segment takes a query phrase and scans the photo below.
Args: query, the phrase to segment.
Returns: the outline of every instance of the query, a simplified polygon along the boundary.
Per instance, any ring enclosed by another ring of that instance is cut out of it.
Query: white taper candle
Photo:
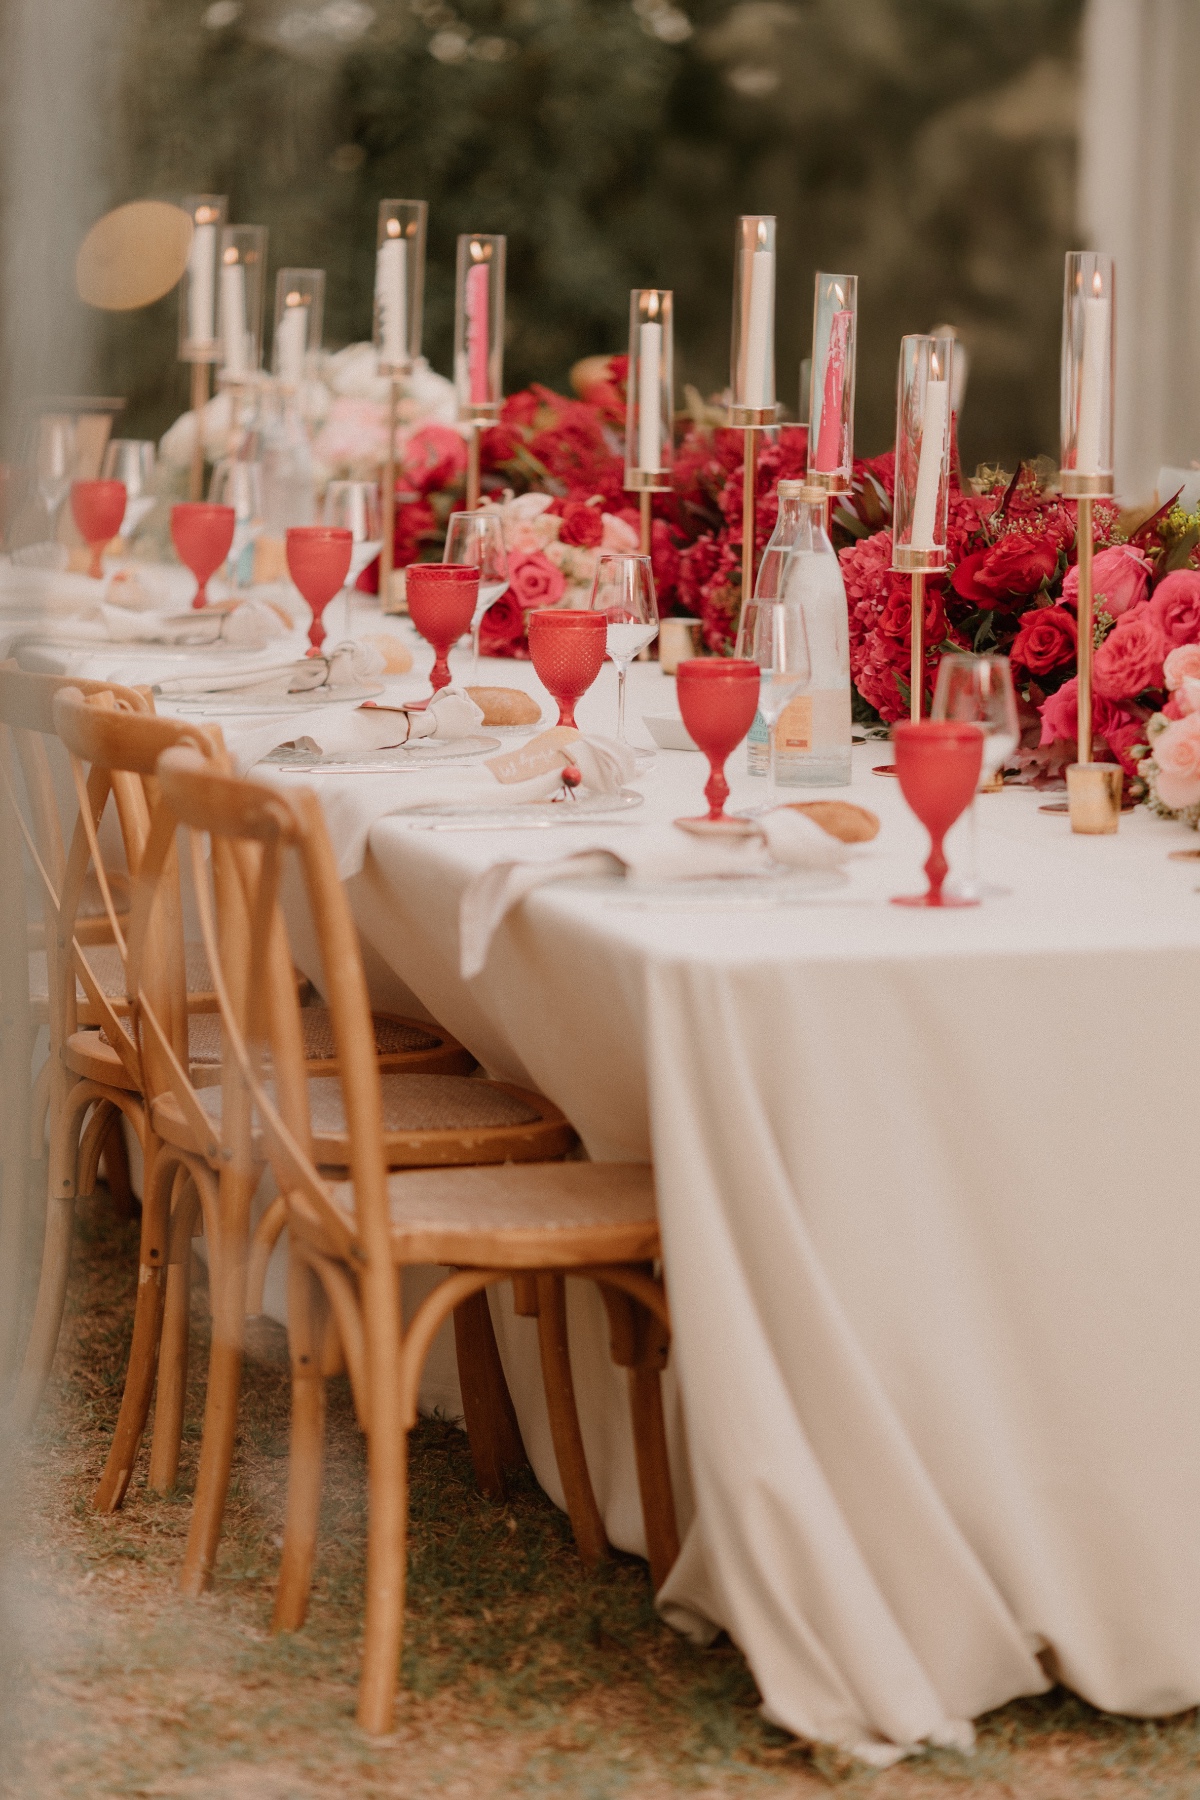
[[[640,325],[637,382],[638,418],[638,466],[644,472],[661,472],[661,368],[662,326],[656,322],[644,322]]]
[[[935,548],[935,529],[949,409],[949,383],[944,379],[930,379],[926,385],[919,464],[913,511],[910,545],[912,549],[931,550]]]

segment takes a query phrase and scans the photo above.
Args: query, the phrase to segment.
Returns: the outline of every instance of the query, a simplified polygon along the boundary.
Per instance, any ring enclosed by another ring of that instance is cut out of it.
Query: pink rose
[[[1193,644],[1200,639],[1200,572],[1181,568],[1166,575],[1155,591],[1150,602],[1150,611],[1168,646]]]
[[[422,495],[452,486],[457,477],[465,472],[467,464],[467,449],[461,432],[443,425],[428,424],[412,432],[403,450],[403,469],[405,478]]]
[[[1093,665],[1094,689],[1097,695],[1112,700],[1133,698],[1147,688],[1157,688],[1162,686],[1162,662],[1166,647],[1159,627],[1151,616],[1151,608],[1139,605],[1123,614],[1096,653]]]
[[[1200,644],[1190,643],[1175,646],[1167,655],[1164,664],[1164,679],[1166,688],[1173,693],[1181,689],[1186,679],[1200,680]]]
[[[1151,567],[1142,553],[1126,545],[1117,545],[1096,554],[1093,560],[1093,589],[1096,609],[1104,608],[1115,619],[1120,618],[1133,606],[1145,599],[1149,588]],[[1078,607],[1078,565],[1068,570],[1063,582],[1062,601]]]
[[[566,585],[564,574],[541,552],[517,552],[509,557],[509,588],[523,609],[553,607],[562,598]]]
[[[1095,695],[1093,707],[1093,737],[1103,739],[1112,754],[1130,774],[1136,773],[1135,764],[1129,752],[1134,743],[1145,743],[1145,715],[1134,708]],[[1044,702],[1040,710],[1041,725],[1040,746],[1045,747],[1057,742],[1075,740],[1078,729],[1077,696],[1077,677],[1072,677]]]
[[[1158,766],[1155,789],[1158,799],[1171,810],[1181,810],[1200,802],[1200,713],[1193,712],[1167,726],[1152,745],[1152,755]]]

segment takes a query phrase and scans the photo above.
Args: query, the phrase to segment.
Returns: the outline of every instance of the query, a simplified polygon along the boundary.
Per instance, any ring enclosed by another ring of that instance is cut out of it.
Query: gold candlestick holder
[[[466,501],[467,511],[476,510],[480,504],[481,490],[481,472],[480,468],[481,446],[480,427],[476,422],[472,422],[469,429]]]
[[[191,406],[196,422],[196,430],[189,476],[189,498],[193,503],[202,500],[205,453],[202,415],[210,397],[210,379],[211,363],[196,361],[191,364]]]
[[[1068,799],[1067,808],[1073,833],[1081,835],[1110,835],[1118,830],[1123,780],[1120,765],[1093,761],[1093,666],[1094,644],[1093,503],[1096,495],[1111,490],[1111,479],[1101,476],[1078,476],[1065,471],[1061,479],[1063,495],[1074,494],[1078,501],[1077,700],[1077,761],[1066,770]]]
[[[650,555],[652,548],[652,499],[650,490],[646,489],[641,492],[639,497],[640,519],[639,546],[641,554]]]
[[[398,416],[399,382],[393,377],[389,383],[387,450],[384,466],[381,512],[381,535],[379,590],[381,609],[386,612],[390,608],[394,559],[396,461],[395,444]]]

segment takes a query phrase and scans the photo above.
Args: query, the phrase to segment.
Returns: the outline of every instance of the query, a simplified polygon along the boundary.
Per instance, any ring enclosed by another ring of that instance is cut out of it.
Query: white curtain
[[[1084,31],[1079,225],[1089,246],[1111,252],[1117,261],[1117,328],[1116,467],[1118,492],[1130,501],[1150,496],[1160,464],[1186,467],[1200,459],[1200,139],[1197,134],[1196,83],[1200,62],[1200,0],[1089,0]]]

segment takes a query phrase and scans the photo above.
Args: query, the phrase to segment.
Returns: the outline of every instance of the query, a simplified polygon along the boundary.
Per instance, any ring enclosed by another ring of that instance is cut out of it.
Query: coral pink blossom
[[[1200,679],[1200,643],[1190,643],[1177,646],[1168,652],[1164,664],[1164,680],[1166,688],[1172,692],[1180,689],[1187,678]]]
[[[1159,800],[1171,810],[1180,810],[1200,803],[1200,713],[1193,712],[1167,726],[1153,743],[1152,753],[1159,770],[1155,780],[1155,791]]]
[[[636,553],[639,548],[639,534],[625,519],[611,513],[603,513],[602,519],[601,549],[606,552]]]
[[[1094,687],[1097,695],[1115,701],[1133,698],[1145,689],[1162,687],[1162,658],[1166,648],[1162,634],[1148,606],[1140,605],[1123,614],[1096,653],[1094,660]]]
[[[1200,640],[1200,572],[1181,568],[1166,575],[1151,597],[1150,611],[1167,644],[1177,646],[1193,644]]]
[[[1135,773],[1135,761],[1129,753],[1135,743],[1145,743],[1145,714],[1130,706],[1116,704],[1097,695],[1093,704],[1093,735],[1103,740],[1128,773]],[[1072,677],[1044,702],[1040,710],[1041,726],[1040,746],[1045,747],[1057,742],[1075,740],[1078,728],[1077,699],[1077,678]]]
[[[523,609],[555,606],[565,593],[566,583],[563,573],[540,551],[531,553],[519,552],[509,557],[509,588]]]
[[[1141,552],[1126,545],[1118,545],[1096,553],[1093,559],[1093,593],[1097,609],[1103,608],[1115,619],[1122,617],[1130,608],[1145,599],[1149,588],[1151,568]],[[1063,604],[1078,606],[1078,567],[1074,564],[1065,575],[1062,594]]]

